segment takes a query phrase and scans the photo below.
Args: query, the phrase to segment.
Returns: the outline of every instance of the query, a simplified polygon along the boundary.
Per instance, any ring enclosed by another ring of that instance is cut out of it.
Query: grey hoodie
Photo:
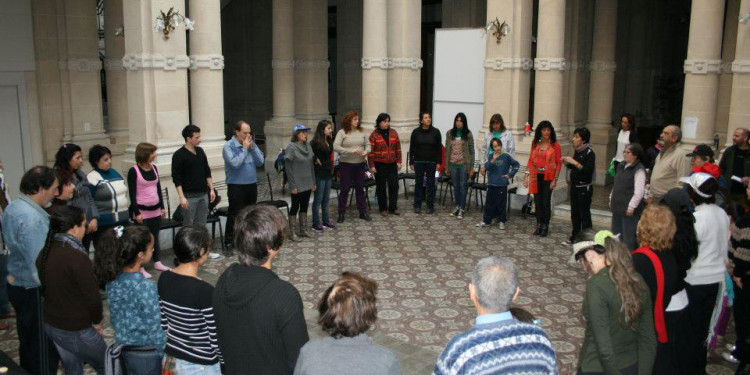
[[[296,189],[300,192],[311,190],[315,185],[314,157],[314,153],[309,143],[301,144],[298,142],[290,142],[284,152],[285,167],[287,175],[288,183],[290,190]]]

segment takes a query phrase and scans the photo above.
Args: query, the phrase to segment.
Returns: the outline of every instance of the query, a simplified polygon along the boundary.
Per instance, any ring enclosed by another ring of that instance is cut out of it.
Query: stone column
[[[84,150],[97,143],[109,145],[109,140],[103,128],[103,120],[100,71],[102,67],[99,57],[98,38],[96,31],[96,14],[87,0],[68,0],[65,5],[65,16],[67,59],[59,61],[59,67],[67,78],[69,86],[70,108],[72,119],[72,142],[79,144]]]
[[[192,1],[190,5],[189,13],[190,17],[195,23],[195,30],[190,32],[189,44],[190,48],[190,100],[191,122],[201,128],[201,146],[206,153],[211,167],[215,170],[212,174],[214,181],[218,181],[223,173],[223,160],[221,154],[224,143],[224,113],[223,78],[224,58],[222,54],[221,33],[221,12],[220,3],[215,1]]]
[[[111,148],[116,158],[124,153],[129,141],[129,128],[127,98],[127,78],[125,69],[122,62],[125,52],[124,24],[123,15],[123,0],[110,0],[105,3],[104,11],[105,53],[104,67],[106,72],[107,105],[108,111],[108,125],[107,130],[112,144]]]
[[[388,0],[364,0],[363,21],[362,83],[362,120],[363,126],[374,126],[374,121],[379,113],[387,109],[388,70],[389,66],[388,51]]]
[[[605,185],[609,176],[606,172],[610,161],[616,151],[616,130],[611,126],[615,75],[616,68],[615,55],[617,20],[617,0],[597,0],[595,4],[593,38],[592,54],[590,66],[589,99],[587,128],[591,131],[591,141],[592,147],[597,156],[596,171],[596,184]]]
[[[156,2],[137,0],[123,0],[125,31],[125,55],[122,62],[127,70],[129,128],[131,136],[124,163],[126,167],[133,164],[135,148],[139,142],[148,142],[158,146],[156,163],[160,168],[161,185],[166,188],[172,186],[169,166],[172,154],[185,143],[181,136],[181,131],[189,120],[187,71],[190,66],[190,60],[186,53],[186,31],[182,24],[169,34],[169,39],[163,39],[162,33],[154,31],[153,24],[160,11],[167,12],[171,6],[182,14],[185,10],[185,0],[167,0]],[[172,188],[172,197],[176,196]]]
[[[537,56],[534,61],[535,77],[534,120],[534,127],[542,120],[551,121],[556,130],[561,128],[561,122],[563,83],[563,73],[566,67],[566,62],[564,57],[566,0],[539,0],[537,43]],[[559,139],[562,132],[557,131]]]
[[[297,121],[314,128],[321,119],[330,119],[328,107],[328,70],[330,66],[328,59],[327,12],[327,0],[294,0],[294,38],[297,43],[294,49],[295,85],[295,108]],[[291,136],[291,127],[286,130]]]
[[[732,87],[732,82],[733,76],[731,67],[735,56],[735,50],[737,43],[740,1],[729,1],[726,5],[726,9],[724,25],[722,49],[722,66],[721,73],[719,77],[719,88],[715,133],[719,135],[719,150],[715,150],[717,155],[725,142],[731,143],[732,134],[727,134]]]
[[[421,56],[421,0],[388,0],[388,44],[387,48],[390,68],[387,80],[387,111],[391,117],[391,125],[399,134],[403,150],[408,150],[411,131],[419,125],[420,99],[420,73],[423,63]],[[385,112],[384,108],[369,108],[376,112],[364,114],[363,123],[373,124],[379,112]],[[371,131],[372,127],[367,126],[367,131]],[[406,151],[401,155],[406,159]],[[376,94],[385,95],[385,91]],[[402,168],[407,164],[403,163]]]
[[[698,124],[694,138],[683,129],[683,144],[692,145],[703,143],[711,144],[713,140],[717,111],[717,102],[719,82],[719,75],[721,71],[721,53],[725,0],[693,0],[691,7],[691,15],[687,58],[684,63],[685,80],[682,110],[683,127],[688,117],[697,118]]]
[[[266,167],[270,168],[277,157],[279,149],[288,143],[290,136],[290,130],[296,121],[295,116],[295,81],[294,58],[294,33],[293,0],[274,0],[272,6],[272,59],[273,81],[273,118],[265,123],[264,131],[266,138]]]
[[[750,33],[748,33],[749,24],[740,24],[738,27],[737,39],[735,53],[735,58],[732,64],[732,83],[728,125],[727,136],[728,134],[727,146],[732,145],[731,136],[736,128],[748,128],[750,121],[750,106],[748,106],[747,98],[750,97]],[[739,14],[743,14],[750,11],[750,0],[742,0],[740,7]]]

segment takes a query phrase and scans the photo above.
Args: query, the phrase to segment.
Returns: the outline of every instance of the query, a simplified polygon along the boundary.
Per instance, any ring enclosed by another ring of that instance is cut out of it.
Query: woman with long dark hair
[[[616,168],[618,164],[624,162],[623,153],[627,145],[638,142],[635,120],[633,116],[628,113],[624,113],[621,117],[620,126],[617,139],[617,148],[614,159],[616,163],[615,168]],[[644,167],[649,160],[643,159]]]
[[[135,155],[136,165],[130,169],[127,176],[130,199],[130,215],[137,224],[146,225],[155,240],[153,254],[154,268],[160,271],[166,271],[170,269],[161,262],[159,236],[162,218],[166,217],[166,213],[161,192],[160,178],[158,170],[153,163],[156,157],[157,147],[150,143],[142,142],[137,145]],[[144,268],[141,272],[146,279],[152,277]]]
[[[370,145],[367,134],[362,130],[359,113],[352,111],[346,113],[342,121],[342,128],[336,135],[334,142],[334,149],[339,155],[339,164],[341,176],[340,185],[340,191],[338,199],[338,223],[343,223],[345,219],[346,207],[351,186],[354,185],[360,220],[372,221],[367,209],[364,187],[364,176],[367,156],[370,151]]]
[[[307,211],[310,195],[316,190],[314,164],[314,153],[308,141],[308,131],[312,129],[300,124],[296,124],[293,129],[291,141],[284,150],[284,158],[287,177],[291,195],[291,205],[288,216],[289,224],[289,238],[293,241],[298,241],[300,237],[311,237],[307,232]],[[297,218],[299,218],[299,222],[297,232],[295,229]]]
[[[66,374],[83,374],[83,363],[88,363],[100,374],[104,374],[104,360],[107,346],[102,336],[101,322],[103,317],[103,308],[92,264],[81,242],[86,232],[86,218],[82,210],[74,206],[59,206],[50,215],[50,227],[45,244],[36,261],[39,278],[43,288],[44,302],[43,306],[45,331],[57,348]]]
[[[461,219],[464,214],[466,204],[468,183],[469,179],[473,179],[475,171],[474,172],[475,149],[473,136],[468,126],[467,118],[464,113],[460,112],[454,117],[453,128],[446,133],[445,152],[446,163],[449,164],[445,170],[447,175],[451,177],[455,197],[456,207],[452,212],[451,216]]]
[[[618,165],[613,187],[610,196],[610,207],[612,211],[612,225],[611,229],[613,233],[622,235],[623,242],[628,246],[631,251],[637,248],[636,232],[638,221],[645,205],[643,198],[645,192],[646,178],[645,168],[643,164],[646,155],[640,144],[634,143],[628,145],[623,153],[624,161]]]
[[[583,304],[583,315],[586,321],[584,341],[579,356],[578,374],[652,374],[656,348],[651,301],[648,288],[642,278],[635,269],[626,245],[614,237],[602,235],[601,232],[574,245],[575,259],[583,263],[590,276],[586,284],[586,291]],[[594,231],[581,231],[582,238]]]
[[[64,170],[72,174],[72,181],[75,186],[73,198],[67,204],[80,208],[85,213],[88,221],[86,235],[82,241],[85,249],[88,253],[92,238],[91,235],[97,231],[99,214],[94,200],[91,191],[86,174],[82,169],[83,161],[81,148],[77,145],[70,143],[66,143],[60,147],[55,156],[55,161],[54,168],[57,170]]]
[[[380,215],[385,217],[389,214],[396,215],[400,215],[397,206],[399,185],[398,184],[398,172],[401,168],[402,162],[402,158],[400,140],[397,132],[390,127],[390,116],[386,113],[380,113],[376,120],[375,128],[369,137],[370,147],[371,150],[368,156],[368,160],[371,172],[375,174],[376,188]]]
[[[119,226],[108,230],[99,237],[96,244],[95,263],[95,272],[100,286],[106,290],[110,313],[110,321],[115,333],[115,340],[117,344],[139,347],[142,350],[129,350],[123,354],[127,374],[146,375],[161,373],[163,352],[166,344],[166,336],[162,329],[158,294],[156,285],[148,281],[139,271],[151,258],[154,251],[155,238],[147,227],[140,225],[124,227]]]
[[[333,126],[331,122],[327,120],[321,120],[318,124],[313,138],[311,144],[315,157],[314,167],[315,171],[316,188],[312,208],[313,231],[322,232],[324,228],[335,229],[335,225],[329,220],[329,205],[331,185],[333,173]],[[322,210],[322,223],[321,220],[321,208]]]
[[[524,186],[529,188],[529,194],[534,194],[536,210],[537,227],[533,235],[544,237],[548,236],[549,223],[551,216],[551,193],[556,188],[562,164],[561,159],[561,148],[556,139],[556,133],[551,122],[544,120],[537,125],[527,166],[528,173],[524,181]]]
[[[441,170],[442,158],[442,137],[440,131],[432,125],[432,118],[430,112],[421,112],[419,116],[419,126],[413,130],[410,139],[409,154],[408,154],[410,169],[414,170],[415,176],[415,188],[414,209],[415,213],[421,213],[423,199],[427,201],[427,214],[433,214],[436,190],[435,172]],[[423,188],[426,184],[426,196],[423,198]]]

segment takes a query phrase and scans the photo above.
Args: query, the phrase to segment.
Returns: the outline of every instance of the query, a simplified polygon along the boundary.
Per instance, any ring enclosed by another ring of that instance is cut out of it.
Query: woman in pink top
[[[156,156],[156,146],[150,143],[142,142],[137,145],[135,154],[136,164],[129,170],[127,179],[130,198],[130,215],[135,222],[148,227],[155,240],[153,254],[154,268],[160,271],[165,271],[170,269],[161,262],[159,242],[158,240],[162,218],[166,216],[162,198],[160,181],[158,171],[153,162]],[[141,272],[146,279],[152,276],[141,267]]]

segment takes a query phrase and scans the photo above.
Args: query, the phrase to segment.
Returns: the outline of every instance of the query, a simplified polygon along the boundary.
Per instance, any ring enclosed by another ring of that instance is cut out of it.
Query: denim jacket
[[[492,160],[492,156],[488,156],[488,161],[484,164],[488,175],[488,186],[508,186],[510,181],[503,176],[507,175],[512,179],[518,171],[520,166],[519,162],[512,158],[508,153],[503,152],[493,164]]]
[[[106,289],[110,311],[110,321],[115,333],[115,339],[118,344],[152,347],[162,353],[166,345],[166,336],[161,327],[161,317],[158,293],[156,285],[146,279],[138,272],[131,273],[123,272],[118,275],[116,279],[107,284]]]
[[[265,161],[264,156],[257,143],[249,150],[243,147],[241,143],[237,141],[236,137],[232,137],[223,147],[222,154],[225,164],[226,184],[253,184],[257,183],[256,168],[263,165]]]
[[[3,235],[9,251],[7,268],[8,274],[14,277],[12,285],[27,288],[40,287],[40,283],[35,262],[39,253],[44,246],[49,228],[49,215],[34,201],[26,195],[21,195],[7,207],[3,215]]]

